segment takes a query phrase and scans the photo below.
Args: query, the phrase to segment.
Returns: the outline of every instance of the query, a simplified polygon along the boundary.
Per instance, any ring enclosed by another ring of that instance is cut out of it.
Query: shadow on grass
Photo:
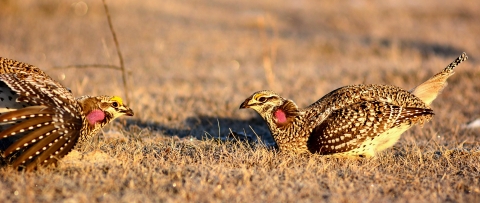
[[[366,37],[361,41],[365,44],[370,45],[375,44],[379,44],[384,47],[398,46],[399,49],[404,50],[418,50],[422,55],[427,56],[434,55],[441,56],[447,58],[456,57],[466,50],[464,50],[453,46],[449,44],[430,43],[421,41],[403,40],[396,41],[390,38],[377,38]]]
[[[205,139],[214,139],[224,141],[235,141],[264,144],[269,147],[272,147],[276,145],[265,123],[259,116],[246,120],[231,118],[227,118],[207,116],[199,115],[201,116],[190,117],[185,120],[183,127],[175,127],[169,126],[156,122],[145,121],[137,119],[127,119],[126,128],[134,127],[148,129],[153,131],[157,131],[166,136],[184,138],[190,138],[192,137],[200,140]]]

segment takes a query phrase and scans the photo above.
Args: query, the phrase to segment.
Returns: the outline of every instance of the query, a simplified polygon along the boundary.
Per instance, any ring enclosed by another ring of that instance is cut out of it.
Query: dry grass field
[[[110,12],[129,74],[130,105],[136,113],[134,117],[120,119],[107,127],[90,143],[78,147],[55,167],[42,168],[33,172],[20,172],[8,167],[0,169],[0,202],[480,202],[480,129],[465,129],[465,124],[480,117],[480,63],[477,57],[480,50],[480,0],[453,1],[415,0],[341,1],[289,0],[283,1],[184,0],[149,1],[107,0]],[[458,67],[448,86],[432,105],[436,115],[430,124],[407,131],[396,145],[372,159],[345,159],[314,155],[297,155],[279,152],[261,118],[252,111],[237,109],[244,99],[257,90],[272,89],[303,107],[312,103],[327,93],[341,86],[364,83],[390,84],[411,89],[447,65],[464,51],[469,55],[469,59]],[[0,0],[0,56],[14,59],[36,65],[67,86],[78,96],[106,94],[125,97],[121,73],[112,69],[90,68],[53,68],[87,64],[119,64],[113,39],[109,29],[102,2],[98,0],[41,0]]]

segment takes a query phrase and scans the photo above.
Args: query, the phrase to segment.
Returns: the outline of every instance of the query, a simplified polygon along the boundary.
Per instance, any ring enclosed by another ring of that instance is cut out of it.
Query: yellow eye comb
[[[121,105],[123,105],[123,101],[121,97],[117,96],[113,96],[111,99],[111,101],[115,101],[119,103]]]

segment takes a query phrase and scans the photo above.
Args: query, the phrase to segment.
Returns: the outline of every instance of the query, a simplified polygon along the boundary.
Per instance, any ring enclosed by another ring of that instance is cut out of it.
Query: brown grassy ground
[[[334,2],[253,0],[239,1],[144,1],[110,0],[109,5],[126,64],[131,72],[129,82],[133,88],[131,105],[136,112],[134,119],[121,120],[106,128],[99,138],[73,152],[56,168],[44,168],[31,173],[18,172],[9,168],[0,169],[0,202],[235,202],[480,202],[480,138],[478,129],[463,129],[461,125],[479,117],[480,68],[477,56],[480,50],[480,1],[338,1]],[[246,133],[250,138],[258,138],[268,146],[274,145],[263,122],[253,111],[241,111],[237,108],[245,98],[258,89],[273,89],[304,107],[339,86],[360,83],[391,84],[410,89],[447,65],[464,51],[471,57],[468,61],[459,66],[449,85],[432,105],[437,117],[423,128],[417,127],[405,133],[396,145],[373,159],[348,160],[318,156],[302,156],[281,153],[259,144],[250,145],[236,141],[218,142],[218,137],[225,140],[230,131]],[[0,0],[0,55],[37,65],[70,88],[76,95],[91,94],[123,94],[120,72],[106,69],[55,69],[51,67],[81,64],[119,64],[101,1],[86,0],[87,12],[79,1]],[[272,61],[273,76],[263,69],[267,60]]]

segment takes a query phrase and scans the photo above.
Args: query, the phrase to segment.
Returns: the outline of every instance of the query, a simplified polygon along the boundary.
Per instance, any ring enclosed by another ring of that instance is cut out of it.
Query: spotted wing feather
[[[432,110],[429,109],[402,107],[383,102],[366,102],[357,103],[334,111],[318,126],[313,130],[307,144],[309,151],[325,155],[346,152],[355,149],[360,148],[366,139],[374,139],[375,137],[392,128],[400,125],[418,117],[433,114]]]
[[[32,65],[14,60],[1,57],[0,58],[0,74],[13,73],[22,72],[27,73],[33,75],[40,75],[44,77],[49,77],[47,74],[37,67]]]
[[[55,162],[55,155],[59,154],[66,155],[65,151],[69,152],[74,146],[71,142],[78,140],[82,126],[82,121],[83,113],[81,108],[74,98],[70,91],[49,77],[41,74],[32,74],[22,71],[18,71],[13,73],[0,74],[0,80],[2,81],[18,94],[17,102],[22,102],[42,108],[51,114],[51,120],[44,120],[39,116],[31,118],[24,118],[24,121],[4,131],[10,131],[20,129],[32,129],[32,127],[49,126],[55,126],[54,130],[43,132],[44,131],[29,132],[32,139],[42,138],[37,143],[27,139],[17,140],[22,142],[11,146],[15,146],[15,150],[20,149],[18,145],[25,144],[30,145],[20,156],[16,157],[13,166],[23,165],[30,169],[34,168],[39,162],[46,163]],[[4,115],[4,119],[0,122],[6,122],[9,120],[18,119],[13,112],[10,116]],[[13,149],[9,148],[4,152],[4,156],[8,156]]]
[[[14,152],[25,148],[32,145],[50,135],[51,135],[52,131],[56,130],[55,126],[51,124],[37,128],[39,129],[37,129],[33,130],[27,134],[23,136],[21,136],[21,138],[17,140],[6,149],[3,155],[3,156],[7,156],[12,154]]]

